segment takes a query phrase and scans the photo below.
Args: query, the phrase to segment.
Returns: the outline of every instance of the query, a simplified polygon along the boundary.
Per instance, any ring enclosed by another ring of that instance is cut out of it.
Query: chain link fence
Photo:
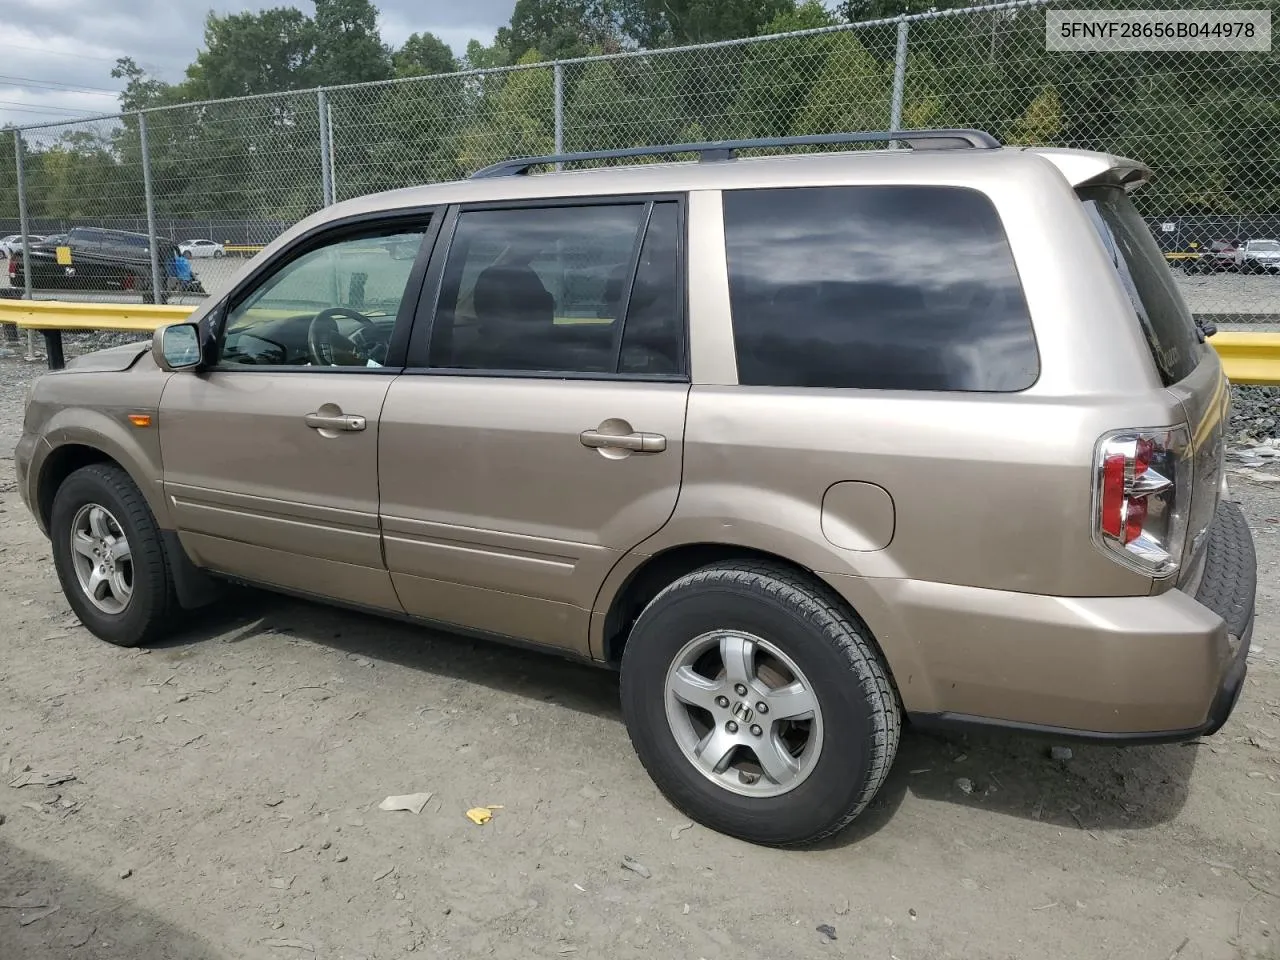
[[[1270,53],[1058,53],[1046,51],[1046,12],[1081,5],[1051,0],[1021,1],[706,45],[456,73],[439,76],[169,107],[87,120],[22,128],[0,137],[0,234],[59,234],[78,227],[102,227],[143,233],[148,251],[169,251],[166,241],[210,239],[226,245],[227,258],[193,259],[196,286],[175,282],[167,259],[141,261],[103,278],[42,274],[27,291],[28,274],[8,272],[19,287],[1,295],[153,298],[197,297],[220,289],[238,253],[249,253],[297,220],[335,201],[377,191],[463,177],[482,166],[512,156],[696,141],[892,128],[971,127],[987,130],[1006,143],[1105,150],[1146,160],[1158,175],[1136,198],[1196,312],[1240,318],[1276,314],[1280,279],[1177,270],[1208,245],[1280,236],[1280,58]],[[1100,0],[1088,8],[1178,9],[1166,0]],[[1274,9],[1280,0],[1214,0],[1214,9]]]

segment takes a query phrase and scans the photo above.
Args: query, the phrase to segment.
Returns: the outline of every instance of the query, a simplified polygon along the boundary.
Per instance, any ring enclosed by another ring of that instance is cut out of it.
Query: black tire
[[[899,699],[867,630],[832,591],[784,565],[766,562],[738,562],[710,565],[682,577],[660,592],[638,618],[624,651],[621,670],[621,698],[626,725],[640,761],[663,794],[686,815],[709,828],[754,843],[781,847],[807,845],[829,837],[843,829],[868,805],[884,781],[896,753],[901,727]],[[823,744],[809,775],[788,792],[772,797],[745,797],[710,780],[688,759],[677,741],[666,714],[666,674],[680,650],[694,638],[713,630],[743,630],[773,645],[792,659],[808,679],[823,715]]]
[[[224,252],[219,250],[215,250],[213,255],[215,259],[221,258],[225,256]]]
[[[174,627],[179,609],[163,539],[149,506],[127,473],[115,464],[92,464],[72,472],[58,488],[52,505],[50,531],[54,563],[65,596],[81,622],[98,638],[118,646],[134,647],[160,638]],[[76,574],[70,541],[73,521],[82,507],[93,503],[102,506],[117,520],[132,551],[132,594],[121,612],[113,614],[98,609],[85,593]]]

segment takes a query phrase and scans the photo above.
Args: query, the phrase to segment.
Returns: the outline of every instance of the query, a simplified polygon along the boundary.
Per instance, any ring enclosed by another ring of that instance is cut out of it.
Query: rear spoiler
[[[1153,175],[1149,167],[1137,160],[1101,152],[1056,148],[1023,148],[1046,158],[1054,164],[1074,188],[1099,185],[1119,186],[1130,192],[1150,181]]]

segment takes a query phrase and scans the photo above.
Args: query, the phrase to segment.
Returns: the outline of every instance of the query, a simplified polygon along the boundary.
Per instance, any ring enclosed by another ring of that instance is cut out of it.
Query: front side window
[[[468,370],[615,374],[619,373],[673,375],[681,370],[680,349],[681,312],[678,294],[678,211],[675,201],[465,211],[460,214],[443,274],[429,349],[430,367]]]
[[[222,366],[375,367],[383,365],[402,298],[425,233],[425,226],[409,229],[402,226],[348,235],[302,254],[271,274],[230,309],[220,345],[219,362]]]
[[[1031,319],[1007,239],[997,213],[987,196],[971,189],[939,186],[836,186],[725,191],[723,203],[732,318],[739,382],[745,385],[866,389],[1012,392],[1027,389],[1039,376],[1039,359]]]

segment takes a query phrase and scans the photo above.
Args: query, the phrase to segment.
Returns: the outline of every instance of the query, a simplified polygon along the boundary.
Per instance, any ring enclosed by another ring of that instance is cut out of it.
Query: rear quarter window
[[[1030,315],[1003,227],[990,200],[977,190],[942,186],[838,186],[725,191],[724,211],[730,294],[739,382],[746,385],[903,390],[1013,392],[1029,388],[1039,376],[1039,359]]]
[[[1079,196],[1134,308],[1154,362],[1166,387],[1191,375],[1198,363],[1202,348],[1195,322],[1178,289],[1165,259],[1144,221],[1123,189],[1115,186],[1079,189]]]

